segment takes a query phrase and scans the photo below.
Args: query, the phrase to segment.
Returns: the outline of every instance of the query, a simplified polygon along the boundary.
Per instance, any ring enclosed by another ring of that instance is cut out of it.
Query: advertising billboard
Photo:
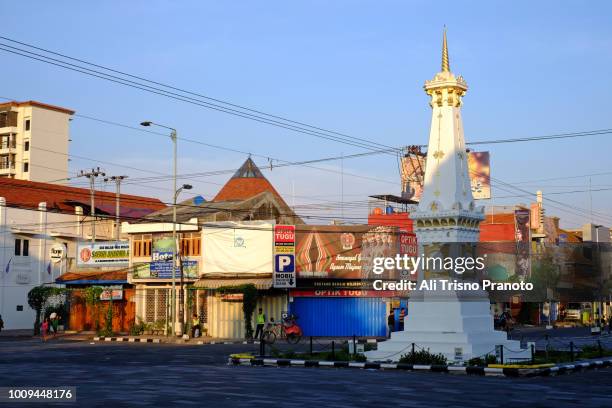
[[[426,162],[426,157],[416,154],[411,154],[402,158],[401,163],[402,196],[415,201],[419,201],[422,194]],[[468,155],[468,168],[470,176],[472,192],[474,199],[491,199],[490,170],[490,153],[486,152],[470,152]]]
[[[81,267],[127,267],[129,264],[129,253],[130,247],[128,241],[102,241],[93,243],[89,242],[82,242],[77,245],[77,265]]]
[[[202,274],[221,273],[261,273],[272,274],[274,267],[273,263],[274,231],[274,224],[268,221],[252,221],[232,222],[226,222],[206,223],[202,230],[203,240],[206,244],[202,254]]]
[[[361,225],[363,226],[299,226],[296,235],[296,270],[299,278],[373,279],[382,279],[390,277],[395,271],[386,271],[380,275],[373,274],[372,269],[374,257],[395,257],[399,249],[398,230],[394,227]]]
[[[531,264],[530,249],[531,245],[530,228],[530,210],[524,209],[526,210],[515,210],[515,236],[517,256],[516,257],[516,275],[524,278],[530,276]]]

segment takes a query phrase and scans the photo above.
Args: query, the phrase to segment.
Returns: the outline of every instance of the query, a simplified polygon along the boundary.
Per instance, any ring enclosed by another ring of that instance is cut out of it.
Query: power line
[[[381,144],[368,141],[369,140],[351,136],[342,137],[316,130],[313,126],[301,127],[303,126],[292,124],[298,122],[292,121],[282,122],[278,120],[251,113],[241,111],[172,92],[163,89],[116,76],[81,66],[23,49],[0,43],[0,50],[77,72],[101,79],[180,101],[262,123],[313,136],[369,150],[380,149]],[[399,149],[388,146],[387,147],[399,151]]]

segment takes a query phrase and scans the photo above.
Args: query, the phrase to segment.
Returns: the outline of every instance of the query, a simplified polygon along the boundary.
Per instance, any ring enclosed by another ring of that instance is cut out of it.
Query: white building
[[[0,177],[46,182],[55,182],[64,183],[68,175],[69,125],[70,118],[75,111],[34,101],[19,102],[11,101],[0,105]]]
[[[45,284],[54,284],[55,280],[64,272],[84,272],[83,268],[78,269],[75,261],[77,242],[91,239],[91,217],[87,216],[89,212],[89,189],[79,188],[0,177],[0,314],[4,320],[5,330],[18,329],[32,329],[34,320],[34,312],[27,303],[27,294],[33,287]],[[114,213],[115,193],[95,191],[96,213],[100,215],[96,220],[96,237],[100,241],[113,239],[114,225]],[[121,194],[121,214],[128,217],[132,214],[140,216],[165,207],[158,199]],[[53,249],[56,256],[50,256]]]

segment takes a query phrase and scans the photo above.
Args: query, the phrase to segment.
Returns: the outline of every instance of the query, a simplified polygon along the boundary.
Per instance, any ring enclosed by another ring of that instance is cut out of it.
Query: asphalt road
[[[344,407],[367,406],[440,407],[610,407],[612,399],[612,369],[595,370],[549,378],[504,378],[425,373],[349,369],[252,367],[235,367],[225,365],[229,353],[257,349],[252,345],[182,345],[72,342],[60,341],[42,344],[37,339],[0,341],[0,386],[77,386],[77,402],[65,406],[109,407],[132,406],[273,407]],[[39,404],[17,403],[11,406],[43,406]]]

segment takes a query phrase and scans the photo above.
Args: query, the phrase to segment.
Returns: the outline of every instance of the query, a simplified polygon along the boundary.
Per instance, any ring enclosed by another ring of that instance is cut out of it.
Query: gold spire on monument
[[[443,41],[442,58],[442,62],[441,69],[442,67],[442,72],[450,72],[449,59],[448,52],[447,39],[447,35],[446,26],[444,29],[443,36]]]
[[[430,105],[433,109],[434,106],[449,106],[460,107],[462,103],[461,100],[468,88],[467,84],[461,75],[455,76],[450,70],[448,47],[447,40],[447,31],[445,26],[443,34],[441,71],[436,74],[432,80],[425,81],[424,88],[427,94],[431,96]]]

